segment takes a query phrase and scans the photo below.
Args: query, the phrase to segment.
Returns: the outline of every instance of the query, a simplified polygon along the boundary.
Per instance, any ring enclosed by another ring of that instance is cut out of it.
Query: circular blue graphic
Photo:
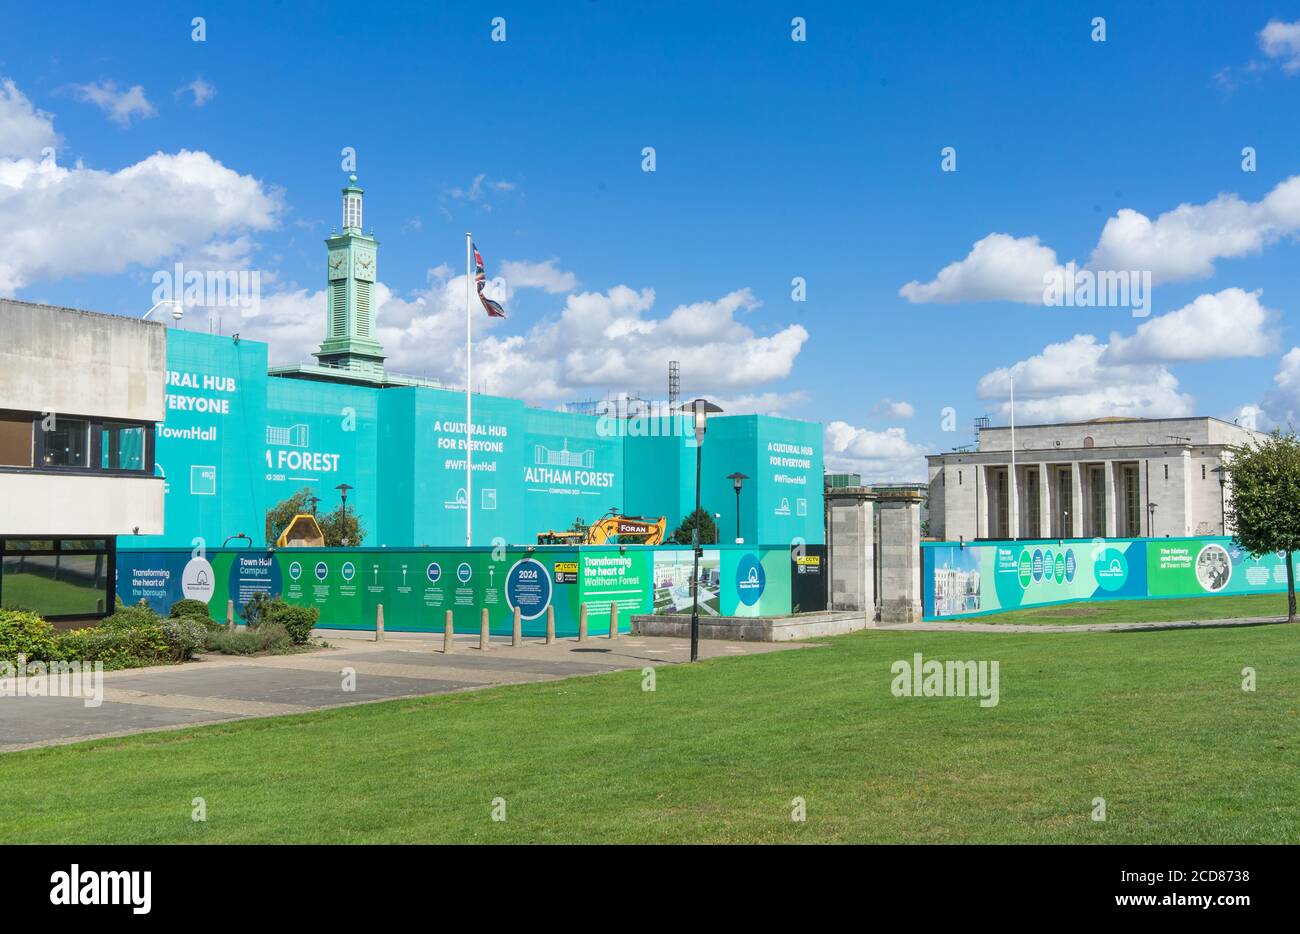
[[[343,563],[341,571],[344,581],[351,581],[355,575],[355,567],[351,561]]]
[[[463,584],[469,582],[472,577],[473,573],[471,566],[466,562],[461,562],[457,568],[457,579]]]
[[[328,574],[328,567],[323,561],[316,563],[314,570],[315,575],[318,580],[323,581],[325,580]]]
[[[302,566],[300,562],[295,561],[290,564],[289,571],[291,579],[295,581],[299,580],[302,574]]]
[[[746,554],[739,561],[736,573],[736,582],[738,597],[741,602],[747,606],[754,606],[761,597],[765,588],[766,578],[765,571],[756,556],[752,554]]]
[[[430,583],[437,583],[441,577],[441,568],[439,563],[435,562],[430,562],[426,568],[426,576]]]
[[[1068,549],[1065,553],[1065,578],[1067,582],[1073,582],[1076,571],[1076,560],[1072,549]]]
[[[1041,581],[1043,574],[1044,557],[1041,549],[1034,549],[1032,561],[1032,574],[1034,582]]]
[[[551,601],[552,586],[549,574],[545,566],[539,560],[528,558],[516,562],[508,573],[505,588],[507,604],[512,608],[519,607],[521,619],[532,620],[542,615]]]

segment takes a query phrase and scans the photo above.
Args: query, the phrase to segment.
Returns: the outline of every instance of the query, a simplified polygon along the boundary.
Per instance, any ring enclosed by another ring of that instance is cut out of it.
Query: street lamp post
[[[736,500],[736,544],[742,543],[740,513],[740,495],[743,481],[750,478],[739,472],[734,472],[726,478],[733,481]]]
[[[1148,502],[1148,537],[1154,537],[1154,516],[1157,506],[1156,502]]]
[[[699,563],[702,551],[699,521],[701,491],[702,447],[705,435],[707,418],[710,413],[720,413],[722,408],[702,398],[698,398],[693,401],[682,405],[679,410],[680,414],[692,416],[696,442],[696,490],[694,518],[693,547],[694,557],[693,561],[692,592],[693,599],[691,623],[691,647],[690,658],[692,662],[698,660],[699,608],[698,588]]]
[[[342,522],[345,533],[341,540],[341,544],[346,547],[350,542],[346,533],[347,527],[346,522],[347,516],[346,507],[347,493],[354,488],[346,483],[342,483],[334,488],[340,492],[341,498]]]

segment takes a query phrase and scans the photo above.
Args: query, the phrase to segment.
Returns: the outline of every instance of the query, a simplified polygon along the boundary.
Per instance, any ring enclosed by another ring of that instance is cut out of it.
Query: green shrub
[[[161,617],[146,605],[136,605],[119,609],[101,622],[100,628],[112,630],[123,630],[141,628],[150,628],[157,629],[161,621]]]
[[[209,606],[206,602],[194,599],[185,598],[177,601],[171,606],[168,614],[169,618],[193,617],[210,618]]]
[[[102,662],[109,669],[142,667],[174,658],[173,650],[160,626],[109,628],[101,626],[58,633],[55,640],[56,644],[51,657],[66,661]]]
[[[319,620],[320,616],[319,608],[313,607],[303,607],[288,603],[278,598],[268,604],[263,614],[264,624],[278,624],[284,627],[295,644],[304,644],[309,641],[312,630]]]
[[[250,627],[257,627],[261,622],[266,609],[274,601],[263,591],[256,591],[242,607],[241,615],[246,625]]]
[[[205,645],[209,650],[230,655],[251,655],[261,651],[276,652],[283,652],[292,646],[293,641],[288,632],[280,623],[266,622],[259,626],[242,630],[218,630],[208,632]]]
[[[52,625],[38,614],[20,610],[0,609],[0,658],[15,661],[17,655],[22,654],[31,660],[48,659],[54,648],[55,631]]]
[[[182,617],[180,618],[163,620],[160,627],[164,639],[169,647],[172,659],[178,661],[190,660],[194,651],[203,647],[206,641],[208,629],[203,622],[193,617]]]

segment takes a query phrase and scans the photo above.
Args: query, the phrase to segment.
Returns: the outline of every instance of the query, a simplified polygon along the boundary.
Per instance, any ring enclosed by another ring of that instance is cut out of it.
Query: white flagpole
[[[1011,535],[1012,541],[1018,539],[1018,487],[1016,474],[1015,421],[1014,378],[1010,376],[1010,435],[1011,457],[1009,492],[1010,501],[1009,506],[1009,516],[1011,527]]]
[[[465,490],[466,498],[466,547],[472,547],[472,404],[471,400],[472,370],[471,304],[474,284],[472,245],[472,234],[467,232],[466,237],[467,264],[466,305],[466,381],[465,385],[466,407],[466,486]]]

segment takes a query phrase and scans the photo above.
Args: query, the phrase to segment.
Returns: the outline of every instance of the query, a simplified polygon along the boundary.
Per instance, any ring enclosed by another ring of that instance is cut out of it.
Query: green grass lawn
[[[1000,613],[947,620],[953,622],[1056,625],[1209,620],[1248,617],[1287,617],[1287,594],[1281,593],[1116,601],[1101,600],[1030,608]]]
[[[1300,627],[1282,625],[1233,629],[1071,634],[866,632],[825,640],[821,646],[658,669],[656,692],[643,692],[638,671],[153,734],[0,755],[0,842],[35,842],[607,842],[1300,842]],[[934,659],[998,660],[1001,704],[985,710],[973,698],[894,698],[890,665],[917,652]],[[1258,691],[1242,692],[1241,671],[1248,665],[1258,670]],[[191,800],[205,798],[208,822],[191,822]],[[806,800],[807,822],[789,819],[795,796]],[[497,795],[508,802],[505,823],[489,819]],[[1093,798],[1107,801],[1108,820],[1090,820]]]

